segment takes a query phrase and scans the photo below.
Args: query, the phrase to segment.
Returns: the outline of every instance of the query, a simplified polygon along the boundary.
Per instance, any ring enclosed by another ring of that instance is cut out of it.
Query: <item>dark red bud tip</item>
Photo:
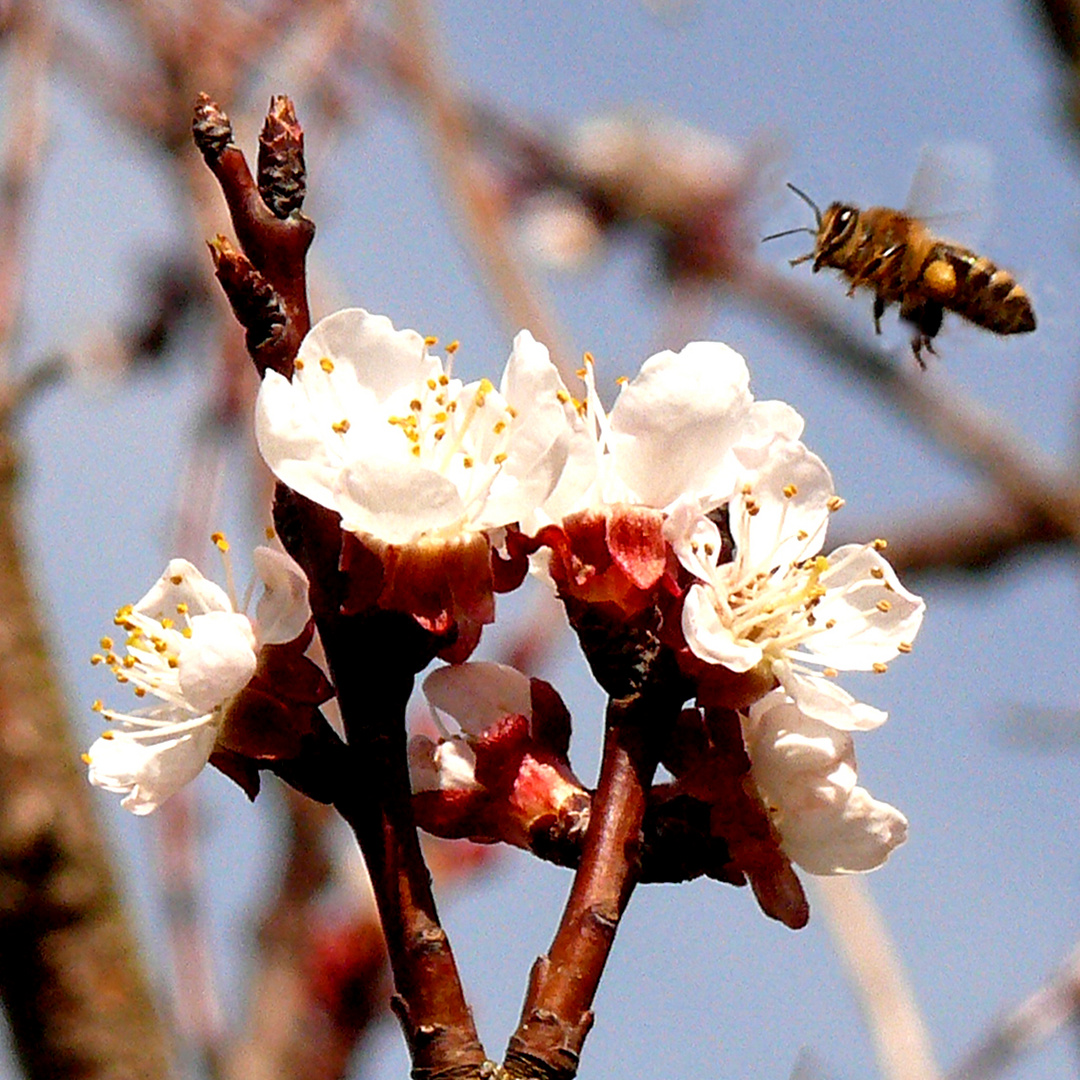
[[[192,132],[195,143],[209,165],[215,162],[232,142],[233,133],[230,120],[224,111],[206,93],[200,93],[194,109]]]
[[[306,173],[303,144],[303,132],[290,99],[283,95],[275,95],[271,100],[267,116],[260,136],[257,169],[257,182],[263,200],[276,217],[283,219],[301,208],[306,194]]]

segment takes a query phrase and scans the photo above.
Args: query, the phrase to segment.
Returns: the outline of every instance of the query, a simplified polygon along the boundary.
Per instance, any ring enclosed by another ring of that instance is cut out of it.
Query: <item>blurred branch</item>
[[[536,283],[529,280],[514,252],[514,240],[492,187],[486,182],[473,146],[472,124],[468,106],[458,98],[444,74],[443,62],[433,43],[429,15],[423,0],[395,0],[399,36],[391,46],[395,51],[395,69],[401,77],[401,85],[417,100],[432,137],[438,156],[438,172],[444,176],[452,199],[465,223],[467,238],[479,262],[489,287],[500,302],[513,332],[524,327],[548,347],[564,381],[571,385],[579,361],[567,345],[541,298]]]
[[[1045,985],[999,1019],[965,1057],[947,1073],[947,1080],[989,1080],[1013,1066],[1021,1056],[1042,1043],[1069,1022],[1075,1024],[1080,1011],[1080,946],[1072,951],[1065,964]]]
[[[854,875],[814,878],[836,950],[847,972],[858,1002],[871,1032],[883,1076],[888,1080],[936,1080],[941,1075],[934,1059],[928,1035],[901,963],[887,929],[863,879]]]

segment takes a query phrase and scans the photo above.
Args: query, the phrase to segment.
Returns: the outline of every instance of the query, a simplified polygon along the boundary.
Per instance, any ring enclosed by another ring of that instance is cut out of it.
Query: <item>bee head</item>
[[[819,270],[822,265],[830,265],[829,257],[843,247],[852,236],[858,224],[860,214],[858,209],[850,204],[832,203],[820,218],[815,255],[814,270]]]
[[[785,185],[791,190],[813,210],[815,216],[816,228],[802,227],[794,228],[771,234],[763,238],[762,242],[786,236],[804,232],[814,236],[817,241],[821,234],[823,218],[818,205],[804,192],[789,182]],[[793,267],[814,257],[820,244],[815,244],[815,250],[797,258],[788,261]]]

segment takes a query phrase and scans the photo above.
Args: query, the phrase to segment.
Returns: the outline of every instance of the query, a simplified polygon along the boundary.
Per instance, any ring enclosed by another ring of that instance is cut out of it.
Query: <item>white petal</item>
[[[821,575],[821,583],[827,590],[815,613],[819,627],[835,620],[832,630],[823,629],[808,640],[806,646],[820,663],[845,670],[870,670],[875,663],[886,663],[898,655],[901,646],[914,640],[921,625],[925,609],[924,601],[903,587],[889,563],[871,546],[847,545],[829,555],[830,568]]]
[[[195,712],[209,712],[243,689],[255,671],[257,663],[255,635],[250,620],[245,616],[230,612],[212,612],[191,619],[192,637],[185,642],[178,659],[179,686],[186,701]]]
[[[208,723],[196,727],[179,736],[150,744],[127,737],[120,731],[112,738],[98,738],[88,752],[90,782],[112,792],[126,795],[120,805],[138,815],[148,814],[197,776],[209,759],[216,737],[216,726]]]
[[[382,402],[402,387],[420,383],[441,367],[437,360],[428,357],[423,337],[414,330],[396,330],[388,317],[371,314],[359,307],[338,311],[317,322],[305,338],[297,355],[303,362],[297,378],[305,383],[310,382],[309,393],[324,383],[321,361],[326,357],[334,364],[333,381],[343,399],[352,400],[353,394],[371,395],[375,402]]]
[[[666,350],[646,360],[636,378],[624,386],[611,413],[611,448],[620,477],[645,505],[662,509],[687,490],[701,490],[707,479],[714,484],[718,465],[728,462],[729,451],[739,440],[751,401],[748,370],[742,357],[728,346],[714,342],[693,342],[677,354]]]
[[[186,605],[190,615],[196,615],[216,611],[231,612],[233,608],[227,594],[219,586],[205,578],[197,568],[187,560],[177,558],[170,561],[158,581],[134,606],[135,612],[160,622],[163,618],[176,621],[178,605]]]
[[[308,397],[297,383],[288,381],[276,371],[268,370],[264,376],[256,400],[256,440],[261,456],[278,480],[320,505],[333,509],[335,484],[341,466],[340,441],[334,437],[329,421],[317,414]]]
[[[663,526],[663,535],[671,546],[682,566],[697,578],[707,582],[712,581],[718,563],[723,553],[723,541],[718,526],[701,512],[698,498],[686,496],[677,500],[669,507]]]
[[[852,738],[804,715],[782,692],[774,691],[750,708],[750,716],[744,719],[744,732],[754,778],[766,804],[770,806],[786,852],[800,867],[816,875],[867,871],[881,864],[892,850],[906,839],[907,821],[893,806],[873,799],[864,788],[857,785]]]
[[[434,759],[438,775],[438,789],[443,790],[470,790],[478,787],[475,777],[475,752],[463,737],[457,736],[440,742],[435,750]]]
[[[823,461],[799,442],[777,440],[769,444],[769,453],[765,464],[747,479],[748,494],[738,493],[732,500],[730,514],[740,567],[769,571],[778,567],[784,570],[793,562],[801,561],[816,554],[823,544],[829,517],[828,503],[834,493],[832,478]],[[752,500],[756,508],[753,515],[746,513],[747,500]]]
[[[694,584],[688,591],[683,603],[682,626],[684,636],[692,652],[704,661],[722,665],[734,672],[744,672],[753,668],[761,661],[763,653],[760,647],[749,641],[736,641],[729,627],[724,624],[716,610],[715,595],[710,587]]]
[[[817,812],[807,812],[786,822],[782,832],[785,850],[792,859],[806,871],[818,875],[865,872],[876,868],[884,863],[891,851],[906,840],[908,823],[904,815],[890,804],[876,800],[863,787],[856,787],[846,801],[837,805],[824,804]]]
[[[255,547],[253,558],[256,570],[264,584],[264,591],[257,604],[255,622],[259,644],[276,644],[292,641],[303,631],[311,615],[308,599],[308,581],[302,568],[286,553],[264,546]]]
[[[887,719],[887,713],[860,702],[830,678],[795,671],[791,665],[784,661],[773,661],[773,672],[784,689],[795,701],[802,712],[808,716],[843,731],[854,730],[870,730],[879,726]]]
[[[423,683],[423,691],[432,707],[453,717],[465,732],[477,737],[488,727],[509,715],[521,715],[531,719],[531,683],[529,678],[512,667],[490,662],[470,662],[458,665],[450,665],[437,669],[427,676]]]
[[[403,544],[418,540],[424,533],[461,527],[466,521],[466,508],[457,487],[450,479],[406,460],[384,458],[355,461],[340,475],[335,501],[342,518],[342,527],[348,531],[370,534],[388,543]]]

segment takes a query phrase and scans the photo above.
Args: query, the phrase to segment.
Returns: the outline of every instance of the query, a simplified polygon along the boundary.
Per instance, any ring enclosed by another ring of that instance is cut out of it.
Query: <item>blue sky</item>
[[[996,211],[983,246],[1028,285],[1040,320],[1035,335],[1005,340],[949,321],[929,378],[972,398],[1064,465],[1076,448],[1079,253],[1078,148],[1060,125],[1059,71],[1027,8],[1004,2],[685,3],[655,15],[644,3],[573,4],[566,0],[500,5],[464,0],[436,11],[445,58],[477,98],[556,126],[627,106],[665,112],[741,144],[764,133],[785,150],[784,174],[818,199],[901,205],[922,145],[973,140],[994,162]],[[952,1063],[997,1012],[1036,987],[1080,935],[1076,747],[1055,753],[1008,746],[1000,732],[1026,706],[1076,714],[1080,699],[1075,565],[1064,554],[1037,554],[977,580],[927,576],[905,582],[926,597],[929,612],[914,655],[852,688],[892,714],[885,727],[857,740],[861,776],[872,792],[907,812],[911,838],[871,883],[901,948],[942,1063]],[[630,903],[598,1001],[581,1077],[647,1076],[662,1080],[787,1076],[801,1047],[817,1049],[830,1079],[874,1075],[872,1051],[819,917],[797,935],[761,917],[749,891],[704,882],[641,889]],[[26,489],[32,555],[41,578],[62,673],[89,742],[94,720],[80,708],[106,689],[85,661],[118,605],[143,593],[168,559],[180,465],[193,434],[209,362],[196,356],[164,373],[105,388],[71,384],[50,392],[26,419]],[[460,362],[468,374],[500,368],[511,341],[450,225],[426,142],[406,108],[357,80],[362,123],[330,147],[309,130],[310,212],[319,228],[313,256],[343,300],[464,344]],[[197,244],[177,194],[147,149],[108,124],[102,138],[80,87],[59,79],[52,95],[55,127],[28,267],[25,360],[132,313],[143,253]],[[757,396],[787,399],[807,418],[806,443],[827,461],[846,500],[845,535],[875,535],[985,493],[980,481],[892,412],[871,390],[845,382],[825,357],[728,299],[705,331],[746,355]],[[471,893],[446,900],[442,908],[488,1050],[497,1055],[515,1023],[528,966],[550,939],[569,880],[567,873],[513,853]],[[633,372],[655,347],[663,299],[637,246],[621,245],[596,270],[547,282],[574,344],[597,355],[602,378]],[[243,944],[272,845],[267,815],[216,774],[198,780],[208,819],[208,875],[220,875],[213,910],[214,937],[226,961],[226,1000],[242,986]],[[153,894],[153,822],[132,820],[102,794],[101,817],[115,834],[147,941],[160,929],[160,899]],[[544,670],[573,705],[575,765],[585,777],[595,768],[602,705],[570,641]],[[230,452],[222,523],[236,539],[246,535],[246,449]],[[385,1024],[364,1075],[379,1080],[405,1075],[407,1061],[396,1026]],[[814,283],[827,303],[869,336],[869,300],[845,301],[841,282],[824,273]],[[1024,1062],[1016,1076],[1048,1080],[1072,1065],[1062,1037]],[[778,194],[762,231],[803,224],[807,208]],[[773,243],[765,254],[781,268],[803,240]],[[893,316],[885,338],[903,364],[911,362]],[[251,96],[290,90],[271,70]],[[108,187],[94,166],[115,154]]]

